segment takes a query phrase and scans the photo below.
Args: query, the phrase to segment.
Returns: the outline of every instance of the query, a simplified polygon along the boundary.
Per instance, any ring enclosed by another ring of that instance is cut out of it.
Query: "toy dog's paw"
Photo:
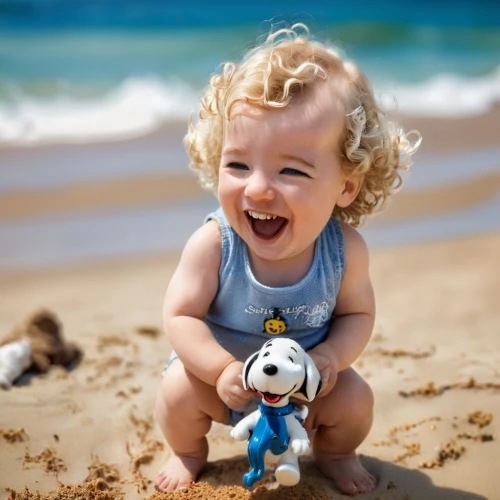
[[[250,434],[249,429],[243,426],[239,427],[238,425],[231,430],[230,434],[232,438],[238,441],[242,441],[247,440],[250,436]]]
[[[310,450],[310,443],[309,439],[294,439],[290,442],[290,446],[292,451],[295,455],[302,455],[307,454]]]

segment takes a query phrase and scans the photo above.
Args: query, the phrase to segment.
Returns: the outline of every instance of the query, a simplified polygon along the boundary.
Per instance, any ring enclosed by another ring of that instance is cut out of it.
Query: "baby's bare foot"
[[[371,491],[376,487],[376,480],[361,464],[355,455],[350,457],[341,457],[337,459],[332,459],[316,462],[321,471],[327,476],[332,478],[337,488],[342,492],[349,495],[354,495]]]
[[[187,487],[190,482],[195,480],[197,476],[206,463],[206,459],[188,456],[178,455],[172,455],[160,470],[155,481],[156,488],[165,492],[173,492]]]

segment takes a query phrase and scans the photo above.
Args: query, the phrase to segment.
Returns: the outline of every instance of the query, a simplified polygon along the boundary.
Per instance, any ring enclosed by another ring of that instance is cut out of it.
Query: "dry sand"
[[[3,273],[0,277],[0,330],[5,332],[38,306],[48,306],[60,316],[67,337],[84,348],[84,360],[70,373],[56,367],[48,375],[33,377],[28,384],[0,394],[0,487],[15,489],[18,498],[35,498],[32,492],[55,492],[60,484],[77,486],[71,490],[62,486],[52,498],[125,498],[234,499],[344,499],[306,458],[302,463],[303,479],[298,487],[268,492],[275,486],[271,473],[263,479],[264,486],[251,494],[239,486],[248,465],[243,444],[231,442],[228,426],[214,425],[209,435],[211,463],[197,484],[184,493],[172,495],[154,493],[152,482],[161,463],[169,453],[153,420],[153,404],[159,375],[170,349],[161,331],[160,311],[163,293],[178,256],[172,255],[45,271]],[[372,274],[378,301],[378,317],[373,339],[355,366],[374,388],[376,400],[375,420],[371,433],[360,449],[365,465],[379,479],[377,490],[357,498],[376,499],[468,500],[500,498],[500,478],[498,474],[500,403],[500,304],[499,279],[500,234],[380,251],[372,255]]]

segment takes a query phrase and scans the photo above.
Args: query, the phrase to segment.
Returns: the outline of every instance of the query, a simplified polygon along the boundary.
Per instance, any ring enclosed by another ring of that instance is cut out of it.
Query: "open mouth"
[[[255,235],[264,240],[270,240],[279,236],[288,223],[288,219],[278,216],[252,211],[246,211],[245,213]]]
[[[280,401],[280,399],[284,396],[280,395],[274,394],[267,392],[263,392],[262,395],[266,402],[271,403],[276,403]]]
[[[266,402],[274,404],[277,403],[283,398],[293,393],[297,386],[296,383],[291,389],[291,390],[283,394],[275,394],[268,392],[256,391],[261,394]],[[255,387],[254,390],[256,390]]]

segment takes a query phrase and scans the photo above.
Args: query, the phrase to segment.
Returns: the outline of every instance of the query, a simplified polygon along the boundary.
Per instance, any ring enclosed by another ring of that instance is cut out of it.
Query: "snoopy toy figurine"
[[[244,388],[254,390],[262,395],[262,401],[256,410],[241,420],[231,431],[232,438],[239,441],[248,440],[248,454],[251,470],[243,476],[245,487],[252,488],[254,483],[262,478],[265,461],[277,464],[275,476],[278,483],[285,486],[294,486],[300,481],[300,473],[298,465],[298,456],[308,453],[310,448],[310,441],[302,424],[307,416],[308,408],[304,405],[299,411],[290,400],[291,396],[311,402],[321,390],[321,377],[312,359],[297,342],[286,338],[275,338],[266,342],[260,350],[249,357],[244,364],[242,376]]]

